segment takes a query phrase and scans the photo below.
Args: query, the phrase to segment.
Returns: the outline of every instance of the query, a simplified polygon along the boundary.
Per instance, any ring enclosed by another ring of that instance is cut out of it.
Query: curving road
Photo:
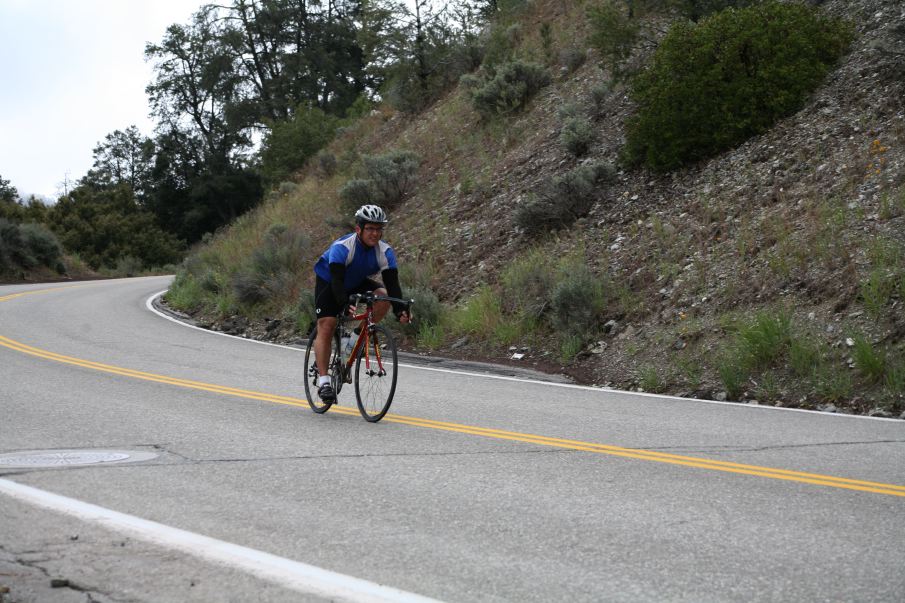
[[[188,328],[149,311],[146,300],[168,286],[168,277],[0,288],[0,584],[11,589],[0,600],[25,601],[320,601],[887,601],[905,601],[905,422],[648,396],[403,365],[392,413],[378,425],[359,418],[349,390],[341,407],[319,417],[307,409],[300,377],[302,354],[298,349],[265,345]]]

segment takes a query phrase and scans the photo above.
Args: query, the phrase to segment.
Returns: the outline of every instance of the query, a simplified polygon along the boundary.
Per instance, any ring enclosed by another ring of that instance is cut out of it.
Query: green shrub
[[[261,173],[270,185],[285,180],[295,171],[301,168],[309,158],[313,156],[334,138],[339,122],[337,117],[327,114],[320,109],[301,106],[290,120],[277,122],[273,124],[269,132],[265,135],[260,152],[261,162]]]
[[[596,332],[598,320],[605,304],[604,291],[600,280],[585,264],[576,264],[565,267],[560,278],[553,288],[551,298],[551,321],[555,330],[563,336],[579,336],[586,341]]]
[[[785,354],[792,339],[791,324],[788,314],[782,312],[778,314],[763,312],[756,316],[753,323],[743,328],[738,334],[738,340],[742,350],[747,356],[753,368],[764,368],[771,365]]]
[[[586,119],[582,117],[575,117],[566,120],[562,128],[560,135],[560,143],[565,147],[568,152],[577,157],[583,156],[587,154],[596,137],[595,132],[590,122]]]
[[[339,195],[347,212],[356,210],[360,205],[371,203],[383,206],[387,210],[398,204],[413,189],[420,161],[419,157],[411,151],[395,150],[384,154],[375,156],[366,155],[361,157],[361,164],[359,171],[362,177],[349,180],[339,190]]]
[[[788,351],[788,360],[789,366],[797,377],[809,377],[818,369],[822,361],[822,356],[819,345],[810,341],[797,337],[793,337],[790,343]]]
[[[42,225],[32,223],[20,224],[12,222],[4,218],[0,218],[0,274],[13,275],[40,267],[46,267],[52,269],[61,274],[66,271],[62,261],[63,255],[62,247],[54,234]]]
[[[744,389],[748,376],[748,368],[746,365],[747,360],[744,354],[737,349],[735,349],[720,356],[717,362],[717,372],[730,400],[738,399]]]
[[[589,42],[597,51],[614,80],[618,81],[626,75],[623,66],[631,54],[638,40],[640,32],[640,24],[630,16],[630,12],[624,3],[608,0],[602,3],[594,5],[588,10],[588,20],[590,31]]]
[[[490,76],[484,79],[481,85],[472,90],[472,100],[474,108],[484,117],[488,118],[501,114],[513,113],[522,110],[531,98],[552,81],[549,72],[541,65],[516,60],[499,65]]]
[[[587,214],[596,200],[597,185],[602,182],[611,181],[615,176],[615,169],[609,164],[596,163],[581,166],[554,179],[537,193],[529,196],[526,202],[517,208],[514,214],[516,225],[524,230],[527,235],[532,236],[571,225],[575,220]]]
[[[417,287],[405,288],[405,297],[416,300],[411,309],[412,319],[408,325],[404,325],[402,329],[407,336],[416,336],[425,329],[439,324],[442,316],[442,306],[436,293],[432,289]]]
[[[549,261],[548,254],[540,248],[536,248],[522,255],[509,264],[502,274],[501,280],[503,287],[502,302],[505,310],[538,320],[551,306],[551,297],[556,280],[555,268]]]
[[[128,255],[119,258],[113,271],[116,276],[122,278],[139,276],[145,268],[141,260],[133,256]]]
[[[559,63],[566,69],[568,73],[572,73],[576,71],[584,64],[587,59],[587,53],[583,48],[573,47],[568,47],[560,52],[559,59]]]
[[[863,336],[859,336],[854,339],[855,343],[852,352],[852,357],[856,368],[863,377],[870,383],[876,383],[881,381],[886,371],[887,361],[885,353],[881,350],[875,350],[872,344]]]
[[[375,202],[376,194],[370,180],[358,178],[354,178],[349,180],[339,188],[338,194],[346,211],[345,213],[350,213],[362,205]]]
[[[337,157],[332,153],[321,151],[317,156],[318,168],[322,176],[328,178],[333,176],[336,172],[338,165]]]
[[[252,306],[268,301],[279,301],[297,297],[295,287],[298,276],[303,270],[302,262],[309,245],[309,238],[300,229],[291,229],[281,224],[275,224],[269,229],[260,245],[252,253],[247,265],[237,271],[232,278],[232,287],[240,303]]]
[[[632,83],[632,96],[638,105],[638,112],[627,124],[626,157],[633,162],[643,163],[655,170],[664,171],[716,154],[768,129],[779,119],[797,110],[847,48],[854,36],[850,24],[821,15],[809,5],[769,1],[748,8],[724,10],[694,24],[681,21],[672,27],[654,54],[649,65]]]
[[[413,188],[418,168],[420,164],[420,159],[413,151],[395,150],[378,156],[364,156],[362,160],[366,178],[371,181],[376,197],[375,203],[387,207],[391,207],[399,203]]]

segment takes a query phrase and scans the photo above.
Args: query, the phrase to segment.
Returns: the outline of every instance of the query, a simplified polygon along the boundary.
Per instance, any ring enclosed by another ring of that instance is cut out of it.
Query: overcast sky
[[[203,1],[199,0],[0,0],[0,177],[11,182],[23,197],[32,194],[56,198],[67,178],[71,182],[83,177],[92,164],[92,149],[109,133],[135,125],[145,134],[150,135],[153,126],[144,89],[153,76],[150,66],[144,62],[145,43],[161,41],[166,27],[174,23],[186,24]]]

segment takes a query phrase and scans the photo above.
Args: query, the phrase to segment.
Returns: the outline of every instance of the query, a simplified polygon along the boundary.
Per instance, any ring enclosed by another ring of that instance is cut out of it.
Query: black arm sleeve
[[[398,270],[394,268],[390,268],[385,270],[381,273],[384,284],[390,297],[401,298],[403,294],[399,280]],[[394,314],[398,315],[405,310],[405,306],[397,302],[392,302]]]
[[[346,266],[341,263],[330,263],[329,265],[331,276],[331,287],[334,298],[339,307],[344,308],[348,303],[348,297],[345,291],[344,282],[346,270]]]

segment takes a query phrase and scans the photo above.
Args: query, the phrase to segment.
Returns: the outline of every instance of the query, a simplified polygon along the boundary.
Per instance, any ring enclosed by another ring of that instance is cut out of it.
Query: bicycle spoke
[[[356,396],[360,412],[365,419],[372,422],[379,421],[388,411],[394,394],[397,377],[396,369],[397,357],[395,342],[389,332],[377,325],[367,337],[367,346],[356,360],[355,375]]]

